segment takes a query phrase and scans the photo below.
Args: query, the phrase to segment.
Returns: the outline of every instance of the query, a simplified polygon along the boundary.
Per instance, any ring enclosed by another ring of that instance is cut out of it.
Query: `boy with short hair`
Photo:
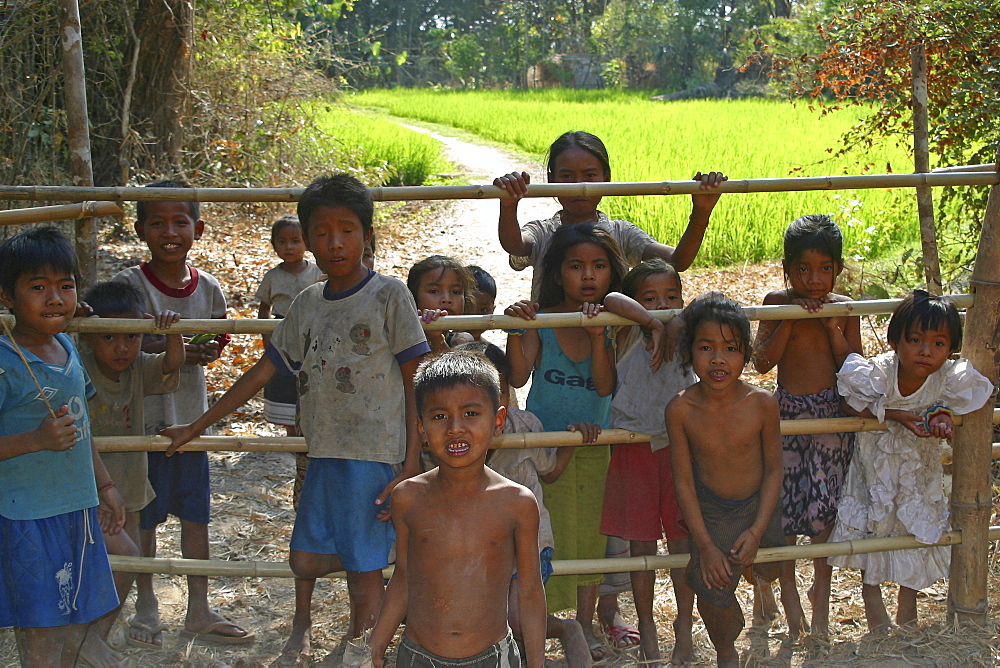
[[[299,399],[299,423],[309,449],[310,460],[291,540],[289,563],[297,578],[314,578],[346,569],[351,608],[348,636],[356,637],[375,623],[384,590],[381,570],[386,567],[394,535],[385,502],[398,481],[419,473],[420,446],[412,381],[419,359],[429,351],[412,295],[402,282],[370,271],[361,260],[372,234],[373,204],[368,188],[349,175],[340,174],[315,180],[301,196],[297,209],[306,243],[328,279],[303,290],[273,332],[265,354],[203,415],[189,425],[176,425],[160,432],[173,439],[167,456],[256,394],[276,372],[296,374]],[[403,463],[402,473],[396,476],[392,465]]]
[[[145,297],[145,310],[151,314],[171,309],[186,319],[226,318],[226,303],[220,285],[214,277],[189,265],[186,259],[195,241],[201,238],[204,228],[198,202],[170,201],[138,201],[135,232],[150,250],[150,260],[120,272],[113,279],[134,285]],[[180,520],[182,553],[185,558],[209,559],[210,490],[207,452],[195,452],[170,460],[161,452],[149,452],[148,457],[148,475],[156,496],[140,513],[140,538],[143,555],[150,557],[156,556],[156,527],[173,514]],[[229,336],[221,335],[207,344],[185,344],[186,360],[180,372],[179,389],[175,392],[145,398],[145,434],[155,434],[166,425],[192,420],[207,409],[207,393],[203,366],[217,359]],[[252,643],[254,635],[210,608],[208,600],[208,577],[189,575],[188,581],[188,607],[181,636],[225,644]],[[151,574],[137,576],[136,614],[130,622],[129,639],[145,647],[162,646],[160,617]],[[145,338],[143,350],[148,353],[164,352],[166,346],[163,335],[152,335]],[[162,180],[147,187],[186,188],[184,184]]]
[[[733,644],[744,626],[743,612],[734,594],[744,567],[751,565],[759,547],[784,545],[778,502],[783,470],[778,408],[774,395],[739,379],[751,355],[750,323],[740,306],[731,300],[713,296],[695,300],[684,312],[685,323],[680,348],[684,363],[691,366],[700,381],[682,391],[667,405],[665,416],[671,446],[676,495],[690,535],[691,560],[687,569],[688,582],[697,595],[699,610],[715,647],[719,665],[739,666],[739,655]],[[755,565],[757,576],[772,582],[778,575],[778,564]]]
[[[70,338],[64,333],[77,308],[76,255],[69,241],[53,228],[35,228],[11,237],[0,246],[0,300],[17,318],[10,336],[0,336],[0,627],[16,626],[22,666],[73,666],[89,628],[95,620],[116,615],[119,603],[100,529],[117,534],[124,523],[124,505],[92,443],[86,401],[93,388]],[[100,655],[114,659],[109,647]]]
[[[176,391],[185,357],[184,343],[180,334],[166,334],[166,351],[155,355],[141,351],[142,335],[137,333],[88,333],[82,335],[81,359],[97,391],[88,401],[92,432],[96,436],[138,436],[144,433],[144,396]],[[155,496],[147,475],[146,452],[113,452],[101,454],[101,459],[125,502],[126,519],[122,535],[104,536],[109,554],[140,557],[138,514]],[[144,297],[133,285],[117,281],[109,281],[92,286],[83,299],[97,318],[155,319],[157,329],[165,330],[181,318],[176,312],[165,310],[154,316],[144,313]],[[115,581],[120,601],[126,599],[135,577],[135,573],[115,572]],[[101,638],[106,639],[114,620],[95,624],[95,629]],[[163,627],[141,628],[141,622],[133,620],[129,623],[152,635],[163,631]],[[128,637],[130,644],[149,649],[149,645]]]
[[[378,621],[370,639],[375,668],[383,667],[385,650],[399,624],[406,618],[405,634],[397,654],[396,666],[477,666],[499,668],[521,665],[520,654],[507,622],[507,601],[511,575],[516,571],[521,631],[529,666],[544,666],[545,604],[538,554],[539,511],[535,498],[528,489],[492,471],[484,464],[493,436],[502,432],[505,416],[497,371],[478,353],[452,351],[422,364],[415,379],[419,430],[439,463],[437,468],[401,483],[393,493],[393,519],[397,532],[397,559]]]

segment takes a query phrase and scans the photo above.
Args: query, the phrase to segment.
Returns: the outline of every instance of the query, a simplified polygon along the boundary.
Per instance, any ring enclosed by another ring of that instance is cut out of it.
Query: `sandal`
[[[638,646],[641,638],[639,631],[635,627],[627,626],[608,625],[604,627],[605,632],[609,638],[613,646],[618,649],[623,649]]]

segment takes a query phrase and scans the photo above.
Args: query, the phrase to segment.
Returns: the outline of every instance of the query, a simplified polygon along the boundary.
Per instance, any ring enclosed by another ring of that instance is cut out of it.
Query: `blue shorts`
[[[308,553],[337,555],[346,571],[365,572],[380,570],[388,566],[388,557],[396,535],[391,521],[380,522],[377,515],[383,508],[375,505],[376,497],[394,477],[392,466],[386,463],[330,458],[310,458],[290,543],[291,549]]]
[[[86,624],[117,608],[119,603],[95,507],[36,520],[11,520],[0,516],[0,627],[42,628]]]
[[[210,491],[207,452],[181,452],[167,458],[163,452],[148,452],[148,478],[156,496],[140,513],[140,529],[151,530],[166,520],[169,513],[182,520],[208,525],[210,516]]]

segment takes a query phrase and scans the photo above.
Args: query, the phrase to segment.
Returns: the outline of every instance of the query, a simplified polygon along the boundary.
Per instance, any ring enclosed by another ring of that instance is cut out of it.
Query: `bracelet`
[[[502,330],[512,336],[519,336],[523,335],[526,331],[526,329],[506,329],[506,328]]]
[[[97,490],[99,493],[117,486],[114,480],[109,480],[109,481],[99,486]]]
[[[758,544],[759,547],[760,543],[760,540],[749,527],[745,530],[750,533],[752,537],[753,536],[755,540]]]
[[[941,405],[934,405],[925,412],[923,422],[925,430],[929,432],[930,430],[930,423],[933,418],[942,415],[947,415],[952,418],[954,417],[953,411],[948,407]]]

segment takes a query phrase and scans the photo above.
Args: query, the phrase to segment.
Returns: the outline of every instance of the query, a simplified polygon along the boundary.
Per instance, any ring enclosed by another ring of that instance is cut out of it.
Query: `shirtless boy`
[[[734,644],[742,629],[745,618],[734,593],[744,568],[752,563],[759,547],[784,545],[778,501],[782,478],[782,453],[777,402],[770,393],[739,380],[751,354],[750,324],[741,308],[733,301],[714,296],[696,300],[685,310],[685,325],[680,348],[685,364],[690,364],[700,381],[680,393],[667,405],[665,417],[672,449],[672,462],[678,503],[690,533],[691,560],[687,570],[688,582],[697,594],[698,607],[716,651],[719,666],[739,666],[739,656]],[[763,564],[754,568],[759,578],[772,582],[779,572],[776,564]]]
[[[537,503],[530,491],[484,466],[492,437],[501,433],[505,417],[497,372],[483,356],[466,352],[449,352],[422,364],[414,378],[420,435],[440,464],[437,468],[400,483],[393,492],[391,512],[397,535],[397,560],[370,643],[375,668],[383,667],[386,648],[404,617],[407,622],[396,660],[396,667],[478,666],[494,668],[521,666],[520,654],[507,623],[507,602],[512,573],[516,570],[521,629],[528,666],[544,666],[545,604],[537,546],[539,518]]]

